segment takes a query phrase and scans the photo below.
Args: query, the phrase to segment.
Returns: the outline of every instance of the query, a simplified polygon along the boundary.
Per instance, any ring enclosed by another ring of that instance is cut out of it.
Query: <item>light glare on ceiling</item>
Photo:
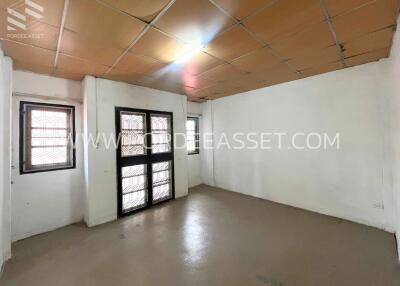
[[[191,58],[197,54],[203,51],[206,46],[207,45],[201,44],[189,50],[184,53],[174,61],[174,64],[180,64],[184,63],[187,60]]]

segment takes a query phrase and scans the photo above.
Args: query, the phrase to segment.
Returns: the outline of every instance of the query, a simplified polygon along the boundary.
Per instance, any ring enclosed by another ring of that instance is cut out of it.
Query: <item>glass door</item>
[[[173,141],[173,130],[172,113],[156,111],[122,108],[116,107],[116,130],[119,137],[119,147],[117,153],[118,202],[118,213],[120,217],[134,212],[174,198]]]

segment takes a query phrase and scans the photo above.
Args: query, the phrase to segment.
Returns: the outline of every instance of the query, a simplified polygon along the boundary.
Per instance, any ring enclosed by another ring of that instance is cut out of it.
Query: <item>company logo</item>
[[[13,6],[8,8],[7,11],[8,12],[7,21],[8,24],[7,29],[9,31],[15,31],[19,29],[22,30],[27,30],[28,17],[32,17],[35,20],[41,20],[43,17],[44,8],[40,5],[30,0],[25,0],[21,8],[21,3],[14,4]],[[15,9],[15,6],[22,9],[23,13],[19,12]]]
[[[28,30],[34,31],[34,25],[39,23],[43,18],[44,8],[40,5],[31,0],[20,0],[7,8],[7,31],[9,31],[6,38],[11,38],[22,39],[27,38],[36,39],[43,38],[45,34],[29,33],[24,33],[24,31]]]

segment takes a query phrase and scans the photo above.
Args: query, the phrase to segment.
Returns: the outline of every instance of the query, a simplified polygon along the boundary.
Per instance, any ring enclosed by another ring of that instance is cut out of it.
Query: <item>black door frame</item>
[[[121,131],[120,112],[133,112],[145,114],[146,121],[145,123],[147,136],[145,142],[147,150],[146,154],[142,155],[127,157],[121,157],[121,148],[122,140],[119,140],[118,147],[116,154],[117,158],[117,188],[118,216],[123,217],[152,207],[153,206],[175,199],[174,151],[174,142],[173,119],[173,112],[169,112],[154,110],[140,109],[121,107],[115,107],[116,138],[118,138]],[[131,166],[141,164],[146,164],[147,168],[147,187],[148,197],[146,206],[129,212],[124,213],[122,205],[122,167]],[[166,115],[170,116],[171,138],[171,152],[154,154],[151,151],[152,142],[151,133],[151,115]],[[171,198],[159,202],[153,203],[153,193],[152,170],[152,164],[166,161],[171,161],[171,190],[172,194]]]

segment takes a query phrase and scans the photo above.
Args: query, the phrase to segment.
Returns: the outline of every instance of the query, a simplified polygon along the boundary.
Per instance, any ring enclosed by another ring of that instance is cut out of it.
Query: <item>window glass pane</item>
[[[67,128],[68,124],[68,120],[67,113],[64,111],[52,111],[46,110],[42,108],[43,109],[32,110],[31,115],[31,127],[36,128],[34,127],[45,128]]]
[[[155,202],[171,198],[172,197],[171,178],[171,161],[166,161],[168,162],[164,162],[156,163],[152,164],[153,188],[153,201]]]
[[[68,142],[68,139],[66,138],[49,138],[51,137],[46,138],[40,137],[41,138],[36,138],[32,137],[31,140],[31,146],[34,147],[50,146],[54,147],[58,146],[59,147],[63,146],[67,146]]]
[[[186,126],[188,131],[192,131],[195,132],[196,128],[195,120],[191,119],[188,119],[187,122]]]
[[[141,207],[145,205],[147,201],[147,186],[146,165],[145,164],[141,165],[137,165],[122,168],[122,189],[123,197],[122,204],[123,212],[127,212]]]
[[[124,112],[125,113],[121,113],[121,142],[122,146],[121,151],[123,157],[139,155],[143,155],[146,154],[145,141],[145,114]]]
[[[171,137],[170,118],[169,116],[159,115],[152,115],[151,118],[152,145],[152,153],[160,153],[171,152]]]
[[[187,147],[188,153],[198,153],[198,128],[199,130],[198,123],[198,119],[196,118],[188,118],[187,121],[186,125],[187,129],[186,133]]]
[[[128,212],[139,208],[144,206],[146,201],[146,193],[143,189],[142,191],[135,192],[133,193],[123,194],[123,198],[122,202],[123,208],[123,212]]]
[[[67,129],[49,129],[37,128],[33,128],[31,132],[31,136],[34,138],[66,138],[68,135]]]
[[[31,149],[31,165],[33,166],[42,165],[57,164],[64,163],[68,161],[67,151],[67,147],[46,147],[42,148],[38,147],[36,147]]]
[[[189,152],[195,152],[196,148],[196,146],[195,141],[188,141],[187,144],[187,148]]]

